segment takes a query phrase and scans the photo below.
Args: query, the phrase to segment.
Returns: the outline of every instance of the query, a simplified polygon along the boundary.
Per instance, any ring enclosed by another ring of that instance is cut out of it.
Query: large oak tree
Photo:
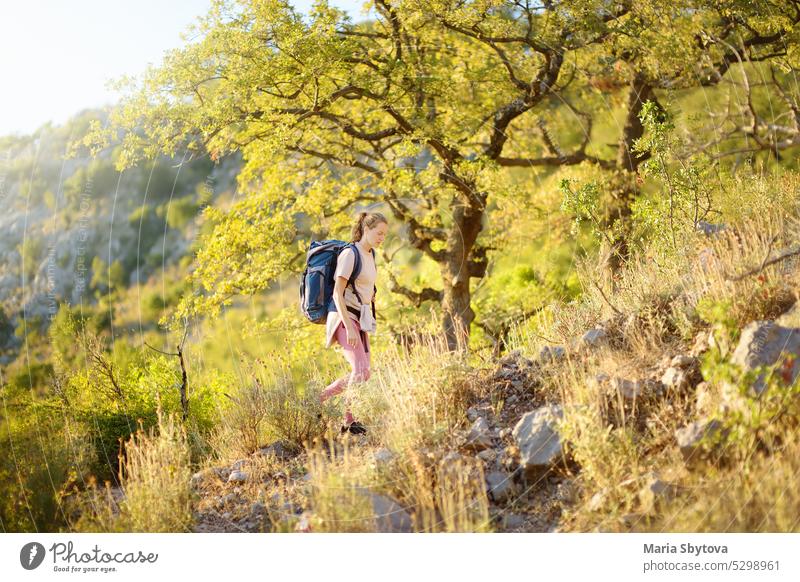
[[[208,210],[219,222],[199,254],[193,276],[200,291],[182,301],[181,314],[213,312],[237,293],[255,293],[287,271],[299,271],[307,240],[298,240],[298,213],[310,217],[314,235],[344,231],[357,205],[380,204],[403,225],[408,244],[438,265],[442,286],[413,289],[392,278],[392,289],[418,305],[427,300],[441,301],[443,330],[452,348],[473,322],[470,282],[486,275],[489,251],[502,242],[502,232],[487,236],[494,198],[503,194],[505,167],[537,168],[588,164],[623,175],[623,205],[608,216],[624,218],[635,189],[633,177],[641,160],[632,155],[632,145],[642,132],[639,111],[656,89],[698,74],[692,59],[717,72],[729,62],[726,51],[702,42],[704,28],[729,35],[754,21],[738,17],[742,3],[732,3],[719,19],[704,3],[684,3],[581,0],[567,2],[514,0],[374,0],[375,19],[354,25],[343,13],[320,2],[306,19],[283,0],[217,1],[195,31],[197,39],[168,54],[163,63],[129,85],[126,99],[112,113],[110,127],[96,127],[84,142],[100,148],[122,134],[121,168],[162,153],[220,156],[241,151],[245,164],[239,180],[245,196],[228,211]],[[593,116],[572,102],[611,68],[615,82],[610,90],[627,94],[626,115],[615,154],[605,155],[591,143]],[[568,150],[546,127],[544,114],[557,106],[569,110],[582,138]],[[677,30],[673,54],[665,50],[664,30]],[[770,35],[754,30],[756,38]]]

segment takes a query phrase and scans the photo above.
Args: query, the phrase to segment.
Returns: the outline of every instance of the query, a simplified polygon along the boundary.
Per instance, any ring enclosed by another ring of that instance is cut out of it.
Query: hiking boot
[[[352,434],[366,434],[367,430],[364,425],[357,421],[354,421],[348,425],[341,426],[341,433],[343,434],[349,432]]]
[[[348,428],[350,433],[355,434],[366,434],[367,430],[365,426],[358,421],[354,421],[354,422],[350,424]]]

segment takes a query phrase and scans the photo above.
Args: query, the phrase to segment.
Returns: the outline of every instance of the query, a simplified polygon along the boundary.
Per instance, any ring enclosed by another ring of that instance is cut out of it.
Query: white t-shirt
[[[365,305],[369,305],[372,301],[374,288],[377,277],[377,268],[372,252],[366,253],[356,242],[355,247],[360,252],[361,260],[361,269],[358,276],[353,283]],[[337,259],[337,266],[335,272],[335,280],[340,276],[349,278],[354,268],[355,262],[355,256],[352,248],[348,247],[340,253]],[[326,347],[330,347],[333,342],[333,335],[341,320],[339,312],[333,311],[328,313],[326,324]],[[345,287],[344,294],[345,305],[360,310],[361,304],[352,289],[349,285]],[[348,310],[351,319],[357,322],[360,317]]]

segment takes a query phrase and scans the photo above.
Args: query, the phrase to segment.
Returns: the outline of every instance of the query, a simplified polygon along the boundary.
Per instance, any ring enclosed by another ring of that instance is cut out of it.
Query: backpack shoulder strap
[[[374,320],[376,318],[375,309],[375,296],[377,292],[377,286],[375,283],[373,290],[373,294],[371,304],[372,314]],[[372,247],[371,252],[373,256],[373,260],[376,260],[375,253],[375,249],[373,248]]]
[[[361,257],[359,252],[354,243],[349,243],[343,248],[350,248],[354,254],[354,266],[347,284],[352,288],[360,303],[363,301],[354,284],[356,279],[360,273],[361,267]]]

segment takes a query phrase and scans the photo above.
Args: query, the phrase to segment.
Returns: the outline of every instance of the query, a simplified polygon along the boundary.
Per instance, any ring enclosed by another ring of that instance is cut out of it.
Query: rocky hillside
[[[548,380],[558,368],[590,359],[622,338],[619,329],[632,323],[615,317],[587,331],[570,346],[545,345],[532,357],[516,350],[500,360],[495,367],[475,370],[474,380],[484,394],[463,411],[465,429],[453,432],[442,447],[417,451],[421,462],[448,469],[471,459],[484,480],[491,528],[495,531],[561,532],[564,513],[579,506],[582,511],[599,511],[610,491],[598,491],[589,496],[582,490],[581,467],[573,455],[569,437],[561,434],[559,423],[564,417],[564,403],[547,388]],[[661,447],[678,452],[684,464],[668,478],[653,470],[616,484],[637,494],[637,510],[621,513],[615,529],[641,530],[668,508],[692,494],[679,475],[680,471],[704,471],[704,463],[725,463],[725,442],[715,442],[712,437],[729,429],[718,414],[747,409],[752,397],[766,391],[763,372],[753,384],[753,394],[740,394],[731,383],[715,387],[702,375],[703,359],[719,345],[713,329],[704,329],[679,349],[660,354],[656,363],[634,375],[598,373],[585,378],[589,388],[628,412],[632,422],[647,425],[646,409],[656,403],[690,404],[677,429],[660,435]],[[324,487],[309,468],[311,451],[293,449],[290,443],[276,441],[230,464],[210,466],[192,475],[191,485],[196,494],[194,532],[315,531],[315,488]],[[785,390],[798,394],[792,386],[800,372],[800,307],[796,304],[775,320],[753,321],[743,329],[729,359],[746,373],[777,366]],[[371,522],[376,532],[413,532],[420,525],[412,507],[383,490],[357,487],[355,495],[365,498],[367,512],[357,515]],[[399,479],[403,474],[396,466],[398,454],[374,438],[347,435],[322,447],[330,463],[348,453],[377,470]]]

